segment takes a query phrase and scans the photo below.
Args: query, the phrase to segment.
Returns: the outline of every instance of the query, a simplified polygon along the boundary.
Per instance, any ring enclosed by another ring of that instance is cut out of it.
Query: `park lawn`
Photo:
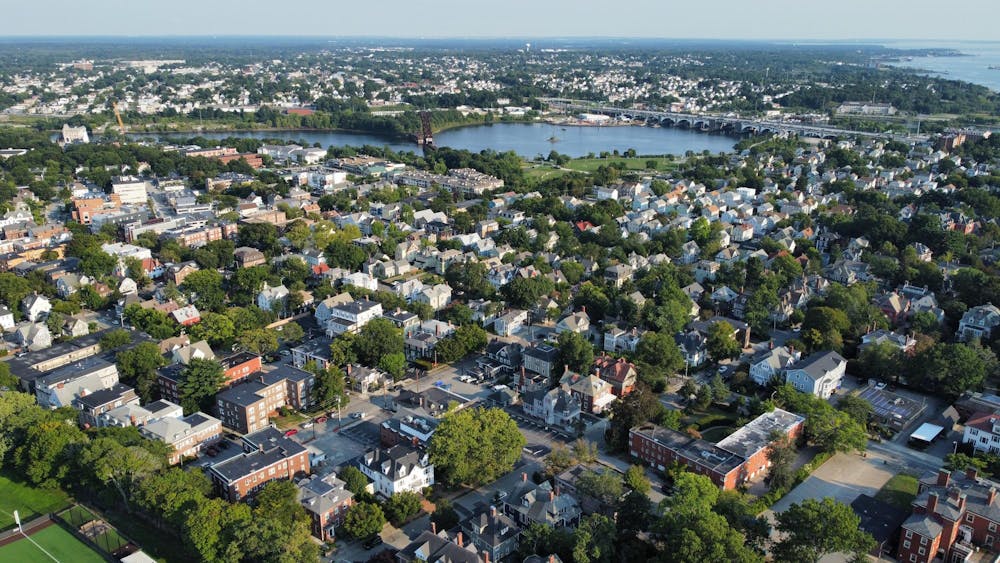
[[[735,424],[737,417],[735,413],[728,412],[715,406],[711,406],[705,411],[695,411],[691,414],[681,418],[681,428],[693,425],[700,429],[706,429],[718,426],[729,426]]]
[[[612,163],[624,163],[627,170],[641,171],[648,170],[647,161],[656,161],[656,170],[661,171],[671,170],[676,168],[676,162],[670,161],[663,157],[634,157],[630,158],[613,156],[608,158],[584,158],[572,159],[564,167],[575,171],[586,172],[595,172],[601,166],[607,166]]]
[[[543,181],[567,174],[569,170],[554,167],[546,165],[531,165],[524,168],[524,174],[526,178],[530,180]]]
[[[908,510],[918,491],[918,479],[910,475],[902,474],[896,474],[876,493],[875,498],[904,510]]]
[[[5,472],[0,472],[0,530],[4,530],[14,527],[13,512],[18,510],[23,523],[39,515],[58,511],[70,505],[67,494],[58,489],[50,490],[36,488],[18,480],[14,480]]]
[[[86,563],[102,563],[106,560],[99,554],[59,525],[52,525],[29,536],[35,542],[60,562]],[[51,563],[52,559],[29,541],[24,539],[15,542],[0,548],[0,561],[6,561],[22,563]]]
[[[285,430],[299,427],[299,425],[310,420],[309,416],[297,412],[293,412],[286,416],[280,416],[272,417],[272,420],[279,429]]]
[[[702,439],[713,443],[717,443],[734,432],[734,428],[730,426],[716,426],[700,432]]]

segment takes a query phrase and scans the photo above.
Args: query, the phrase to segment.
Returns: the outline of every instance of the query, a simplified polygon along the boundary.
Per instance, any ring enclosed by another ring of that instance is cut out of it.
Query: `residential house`
[[[371,301],[367,299],[338,304],[326,309],[324,313],[329,315],[325,325],[327,336],[334,337],[346,333],[357,333],[364,326],[374,319],[382,316],[383,312],[382,304],[376,301]]]
[[[993,331],[1000,323],[1000,309],[991,304],[974,306],[964,313],[959,326],[957,334],[960,339],[966,341],[977,339],[984,341],[988,340],[991,336]]]
[[[593,368],[594,374],[611,385],[611,390],[616,397],[624,397],[634,390],[638,377],[638,371],[635,365],[624,358],[617,358],[603,354],[594,359]]]
[[[446,284],[438,284],[428,288],[425,288],[414,296],[413,301],[427,304],[436,311],[443,309],[451,302],[452,294],[452,288]]]
[[[386,449],[378,448],[364,454],[359,465],[360,470],[372,481],[375,493],[387,498],[397,493],[406,491],[420,493],[423,489],[434,485],[434,466],[430,463],[428,454],[405,445],[397,445]]]
[[[116,365],[101,357],[92,356],[81,360],[75,363],[61,367],[35,380],[35,392],[37,403],[41,407],[54,409],[59,407],[74,406],[77,398],[102,390],[114,387],[119,381],[119,375]]]
[[[172,465],[179,463],[185,458],[196,457],[199,452],[218,442],[222,437],[222,422],[218,419],[201,412],[197,412],[185,417],[163,417],[143,425],[139,429],[140,433],[146,438],[163,442],[169,447],[170,453],[167,461]]]
[[[977,412],[966,420],[962,443],[971,445],[978,452],[986,454],[993,454],[1000,453],[1000,414],[996,411],[987,411],[985,412]]]
[[[707,361],[708,357],[707,344],[707,338],[697,330],[692,330],[675,335],[675,341],[680,349],[685,362],[688,367],[695,367],[700,365]]]
[[[422,531],[419,536],[404,548],[396,553],[396,560],[401,563],[488,563],[488,555],[484,555],[485,559],[480,558],[473,543],[465,544],[462,531],[450,537],[447,531],[437,532],[432,522],[432,531]]]
[[[603,342],[603,350],[607,352],[614,353],[634,352],[641,338],[641,335],[635,326],[629,332],[613,325],[605,331]]]
[[[521,481],[516,487],[503,501],[503,511],[524,529],[532,524],[538,524],[556,527],[573,527],[579,522],[582,513],[579,505],[575,498],[567,494],[561,494],[548,481],[538,484],[528,480],[527,473],[522,473]]]
[[[494,320],[494,330],[498,335],[506,337],[511,335],[520,330],[528,323],[528,312],[520,309],[512,309],[505,314],[499,317]]]
[[[568,389],[571,395],[580,402],[581,411],[593,414],[602,414],[616,398],[612,390],[612,385],[606,381],[593,374],[585,376],[577,373],[567,371],[561,379],[560,384]]]
[[[581,409],[581,401],[572,395],[567,386],[560,386],[552,389],[542,388],[527,390],[522,393],[522,407],[526,415],[542,420],[544,424],[564,429],[572,429],[580,419]]]
[[[215,409],[224,426],[241,433],[255,432],[270,425],[269,417],[274,416],[278,409],[289,406],[300,409],[308,406],[310,401],[309,393],[315,381],[315,377],[312,373],[285,366],[269,372],[259,374],[245,382],[230,387],[216,394]]]
[[[297,482],[298,492],[298,500],[309,516],[311,520],[312,535],[317,539],[324,542],[333,540],[336,536],[336,529],[342,524],[347,511],[354,503],[353,494],[345,488],[346,483],[332,474],[322,477],[314,474],[307,479],[303,479]]]
[[[52,336],[46,324],[42,322],[26,322],[17,326],[14,333],[14,342],[23,349],[34,352],[48,348],[52,345]]]
[[[797,362],[787,369],[785,373],[786,382],[802,392],[812,394],[823,399],[828,399],[833,392],[839,387],[846,371],[847,361],[838,353],[831,351],[815,353]]]
[[[911,503],[912,513],[902,524],[899,537],[896,558],[899,562],[918,563],[929,563],[933,561],[962,562],[976,560],[981,550],[993,552],[997,550],[997,529],[1000,524],[1000,499],[997,495],[1000,483],[979,476],[975,468],[952,472],[942,468],[937,473],[920,478],[917,496]],[[984,559],[993,558],[992,553]]]
[[[547,379],[551,377],[553,369],[557,368],[558,360],[558,349],[546,343],[538,343],[538,344],[524,348],[522,356],[523,360],[523,367],[527,370],[542,375]]]
[[[481,504],[476,506],[469,518],[463,518],[460,525],[461,530],[471,547],[484,554],[486,561],[501,562],[512,556],[517,550],[521,530],[515,521],[494,506],[488,506]]]
[[[50,302],[46,296],[35,293],[24,298],[21,304],[25,317],[28,321],[35,322],[45,319],[51,311],[52,307]]]
[[[109,388],[101,389],[91,392],[84,388],[74,402],[74,406],[79,409],[79,420],[82,427],[87,428],[99,426],[99,419],[101,415],[114,409],[128,405],[139,405],[139,398],[133,388],[117,382]]]
[[[239,247],[234,250],[234,256],[237,266],[241,268],[247,268],[266,264],[266,256],[260,251],[251,247]]]
[[[616,264],[608,267],[605,270],[605,278],[609,284],[617,288],[621,288],[625,283],[631,280],[634,274],[633,268],[627,264]]]
[[[272,425],[242,437],[242,453],[211,465],[207,469],[208,474],[219,490],[222,496],[231,502],[236,502],[253,495],[269,482],[278,479],[295,479],[310,474],[309,452],[305,447],[285,436]]]
[[[505,342],[498,340],[492,340],[486,347],[485,354],[488,359],[500,367],[501,370],[509,374],[512,373],[522,366],[523,360],[524,348],[520,343],[514,342]]]
[[[256,298],[256,303],[259,308],[265,311],[273,311],[277,309],[283,309],[286,301],[289,295],[289,290],[283,284],[273,287],[270,286],[265,282],[262,289],[258,294]]]
[[[3,306],[0,306],[0,331],[12,331],[15,326],[15,322],[14,315],[12,311]]]
[[[560,319],[556,325],[555,330],[556,334],[560,334],[567,331],[574,332],[585,335],[590,329],[590,318],[584,306],[580,311],[575,312]]]
[[[911,336],[905,334],[901,334],[883,329],[878,329],[862,336],[862,341],[859,347],[859,354],[865,350],[868,346],[885,343],[897,348],[905,354],[909,354],[913,352],[916,345],[916,339]]]
[[[785,346],[778,346],[767,350],[751,360],[749,372],[750,379],[759,385],[765,386],[770,384],[788,368],[801,359],[801,352]]]

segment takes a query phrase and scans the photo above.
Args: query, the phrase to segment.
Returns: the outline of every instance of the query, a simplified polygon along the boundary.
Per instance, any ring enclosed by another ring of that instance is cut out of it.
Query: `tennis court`
[[[22,563],[51,563],[55,560],[61,563],[104,563],[105,559],[56,523],[48,526],[29,535],[29,539],[24,538],[0,547],[0,561],[6,561]]]

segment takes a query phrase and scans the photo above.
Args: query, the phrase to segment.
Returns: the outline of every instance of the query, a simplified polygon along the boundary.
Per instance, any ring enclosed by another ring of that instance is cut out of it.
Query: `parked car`
[[[312,428],[314,424],[312,423],[314,422],[304,422],[306,423],[302,423],[300,426],[304,429]]]
[[[284,434],[285,437],[290,437],[296,435],[298,432],[298,430],[293,428],[286,431]]]
[[[328,418],[327,416],[321,416],[317,418],[316,418],[314,422],[321,424],[327,422]]]
[[[350,418],[359,420],[364,418],[366,413],[362,412],[355,412],[350,414]]]
[[[383,540],[380,535],[375,535],[364,540],[363,545],[364,549],[370,550],[379,545],[383,544]]]
[[[278,353],[282,356],[287,356],[291,355],[291,353],[290,351],[286,349],[287,350],[282,350]]]

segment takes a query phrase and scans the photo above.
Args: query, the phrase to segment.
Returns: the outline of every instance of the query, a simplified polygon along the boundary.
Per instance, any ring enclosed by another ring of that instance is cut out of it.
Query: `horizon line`
[[[738,37],[732,38],[589,35],[517,36],[505,35],[501,36],[481,35],[470,36],[450,35],[425,35],[421,36],[361,34],[355,35],[319,35],[309,34],[299,35],[262,33],[264,34],[151,34],[147,35],[105,34],[46,35],[42,34],[0,34],[0,41],[31,39],[65,39],[207,39],[266,38],[270,39],[361,40],[433,41],[446,40],[474,41],[577,40],[648,41],[705,42],[731,43],[736,42],[777,43],[821,43],[904,42],[1000,43],[1000,40],[959,38],[920,38],[916,37],[900,38],[873,37],[859,38],[770,38]]]

